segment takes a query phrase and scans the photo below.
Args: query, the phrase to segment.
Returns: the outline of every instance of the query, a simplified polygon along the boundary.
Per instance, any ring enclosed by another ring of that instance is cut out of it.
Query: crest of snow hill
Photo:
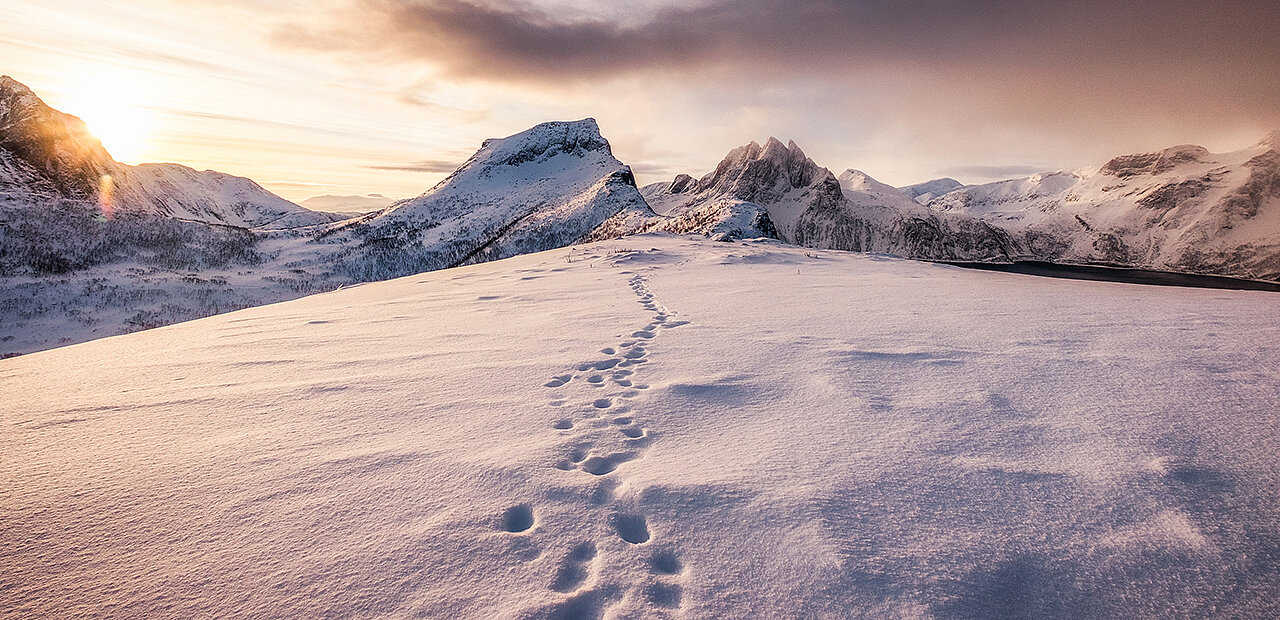
[[[79,119],[49,108],[30,90],[7,76],[0,78],[0,276],[52,276],[98,283],[107,293],[35,308],[41,290],[0,289],[6,326],[31,331],[44,315],[52,331],[70,312],[116,304],[127,310],[111,320],[84,319],[86,332],[60,337],[59,342],[78,341],[334,288],[345,283],[382,279],[644,232],[698,233],[720,240],[768,236],[801,246],[887,253],[927,260],[1007,262],[1025,260],[1114,265],[1280,281],[1280,131],[1249,149],[1220,155],[1192,145],[1115,158],[1099,168],[1054,172],[971,187],[947,178],[895,189],[853,169],[836,176],[807,157],[797,145],[771,139],[734,148],[710,173],[637,188],[629,167],[615,158],[594,120],[544,123],[509,137],[489,140],[451,175],[421,195],[357,216],[310,210],[272,194],[249,179],[172,164],[127,165],[115,162]],[[147,301],[117,302],[132,287],[162,292]],[[0,352],[46,348],[50,341],[8,346]]]

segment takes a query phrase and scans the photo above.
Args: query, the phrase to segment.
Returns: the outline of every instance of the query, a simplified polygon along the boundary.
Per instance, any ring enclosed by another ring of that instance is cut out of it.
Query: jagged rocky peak
[[[715,171],[699,180],[697,184],[697,192],[713,189],[720,193],[757,203],[758,194],[780,194],[790,190],[828,182],[838,191],[839,183],[830,171],[817,165],[793,141],[785,145],[777,139],[770,137],[763,147],[755,142],[732,149],[717,166]]]
[[[1127,178],[1132,176],[1160,174],[1171,170],[1181,164],[1204,161],[1209,154],[1208,150],[1198,145],[1178,145],[1157,152],[1120,156],[1112,159],[1101,168],[1101,173],[1123,178]]]
[[[492,138],[485,141],[477,157],[483,154],[488,161],[504,165],[518,165],[525,162],[542,161],[559,154],[569,154],[581,157],[590,152],[611,156],[610,144],[604,139],[594,118],[588,118],[578,121],[556,121],[542,123],[524,131],[505,138]]]
[[[7,150],[18,159],[48,177],[55,187],[68,198],[91,199],[96,197],[102,176],[114,172],[116,163],[80,119],[50,108],[28,87],[8,76],[2,76],[0,80],[0,149]]]

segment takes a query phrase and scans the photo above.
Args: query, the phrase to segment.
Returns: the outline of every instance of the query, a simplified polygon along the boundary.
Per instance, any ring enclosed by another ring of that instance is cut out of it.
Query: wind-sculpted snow
[[[1270,136],[1251,149],[1216,155],[1199,146],[1177,146],[1159,152],[1116,157],[1099,168],[1045,173],[1024,178],[960,189],[931,200],[929,206],[940,211],[968,215],[1010,231],[1020,257],[1069,263],[1101,264],[1271,280],[1280,279],[1280,154]]]
[[[1280,616],[1280,443],[1274,412],[1280,409],[1280,308],[1275,293],[1144,286],[991,273],[865,254],[795,248],[770,240],[727,243],[649,234],[433,272],[0,361],[0,617],[777,618],[1270,618]]]

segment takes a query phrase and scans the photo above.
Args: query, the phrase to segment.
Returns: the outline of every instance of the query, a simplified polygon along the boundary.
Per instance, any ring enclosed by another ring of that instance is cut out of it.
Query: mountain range
[[[638,187],[629,167],[614,157],[595,120],[544,123],[506,138],[490,139],[452,174],[416,198],[394,201],[378,197],[337,197],[315,202],[333,211],[310,210],[273,194],[249,179],[175,164],[126,165],[115,161],[79,119],[52,109],[20,82],[2,76],[0,87],[0,354],[12,355],[306,295],[350,285],[638,233],[698,234],[722,240],[768,237],[805,247],[885,253],[923,260],[974,262],[1042,261],[1134,267],[1280,281],[1280,139],[1274,134],[1250,149],[1219,155],[1191,145],[1116,158],[1097,168],[1046,173],[973,187],[945,178],[896,189],[852,168],[837,176],[805,155],[798,145],[773,139],[735,148],[708,174]]]

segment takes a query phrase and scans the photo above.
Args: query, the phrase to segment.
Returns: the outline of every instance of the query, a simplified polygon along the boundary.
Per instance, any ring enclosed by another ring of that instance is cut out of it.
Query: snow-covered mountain
[[[27,87],[8,76],[0,76],[0,188],[4,188],[6,203],[15,204],[35,199],[59,198],[96,201],[103,176],[112,174],[119,167],[79,118],[51,109]]]
[[[343,283],[325,274],[277,263],[277,250],[264,238],[335,221],[335,215],[311,211],[268,192],[249,179],[172,164],[131,166],[115,162],[81,120],[49,108],[30,89],[10,78],[0,76],[0,355],[9,355],[142,329],[331,289]]]
[[[346,219],[339,215],[310,210],[269,192],[250,179],[208,170],[200,171],[178,164],[166,163],[122,166],[114,178],[113,207],[127,211],[145,212],[166,217],[252,229],[276,230],[318,225]]]
[[[375,193],[366,195],[329,195],[317,196],[300,201],[298,204],[312,210],[350,214],[350,218],[368,213],[381,210],[393,204],[397,200]]]
[[[1272,136],[1254,148],[1218,156],[1192,146],[1116,159],[1099,169],[1054,173],[970,188],[946,178],[898,189],[851,168],[837,177],[805,156],[799,147],[772,139],[735,148],[702,179],[681,175],[671,182],[636,188],[629,168],[615,158],[594,120],[545,123],[506,138],[488,140],[460,169],[419,197],[398,201],[357,217],[311,210],[274,195],[249,179],[172,164],[125,165],[114,161],[79,119],[51,109],[26,87],[5,76],[0,85],[0,355],[29,351],[292,298],[341,286],[644,232],[700,233],[718,240],[769,237],[808,247],[878,252],[931,260],[1002,261],[1021,259],[1118,264],[1170,270],[1280,279],[1280,138]]]
[[[938,211],[967,215],[1010,231],[1025,257],[1057,262],[1110,264],[1173,271],[1275,280],[1280,276],[1280,144],[1280,131],[1248,149],[1216,155],[1197,145],[1176,146],[1158,152],[1117,157],[1099,167],[1037,174],[1024,178],[963,188],[933,199],[928,205]]]
[[[911,198],[922,204],[926,204],[932,199],[965,186],[955,179],[946,177],[897,188]]]
[[[329,214],[312,211],[272,194],[251,180],[208,170],[200,171],[176,164],[147,164],[132,166],[115,162],[80,119],[49,108],[33,91],[8,76],[0,76],[0,188],[9,207],[45,208],[53,200],[75,200],[98,204],[106,215],[150,215],[246,228],[288,228],[332,222],[340,218]]]
[[[345,272],[358,280],[375,280],[560,247],[587,237],[608,219],[626,210],[647,210],[629,168],[614,157],[594,118],[571,122],[547,122],[506,138],[486,140],[478,151],[451,175],[419,197],[397,202],[379,212],[328,227],[318,236],[314,245],[340,245],[335,257]]]
[[[1280,442],[1275,411],[1280,410],[1280,293],[1185,289],[1038,278],[758,241],[733,243],[650,235],[557,251],[406,277],[6,360],[0,370],[0,618],[449,618],[453,619],[686,618],[1280,618]]]
[[[646,186],[644,194],[652,208],[666,219],[640,227],[641,231],[657,230],[715,233],[725,236],[774,236],[787,242],[810,247],[891,253],[918,258],[968,260],[1007,260],[1006,241],[1001,230],[969,217],[940,215],[913,201],[909,196],[858,171],[849,170],[838,178],[809,159],[794,142],[785,145],[773,137],[762,146],[754,142],[732,150],[712,172],[695,181],[684,174],[671,183]]]
[[[418,198],[396,202],[376,212],[346,220],[339,215],[309,210],[272,194],[249,179],[172,164],[125,165],[114,161],[78,119],[52,110],[24,86],[6,77],[0,84],[0,146],[0,354],[14,354],[187,320],[243,307],[286,300],[356,282],[374,280],[563,246],[590,237],[607,220],[623,211],[651,215],[627,167],[613,157],[594,120],[543,124],[507,138],[488,140],[459,170]]]

